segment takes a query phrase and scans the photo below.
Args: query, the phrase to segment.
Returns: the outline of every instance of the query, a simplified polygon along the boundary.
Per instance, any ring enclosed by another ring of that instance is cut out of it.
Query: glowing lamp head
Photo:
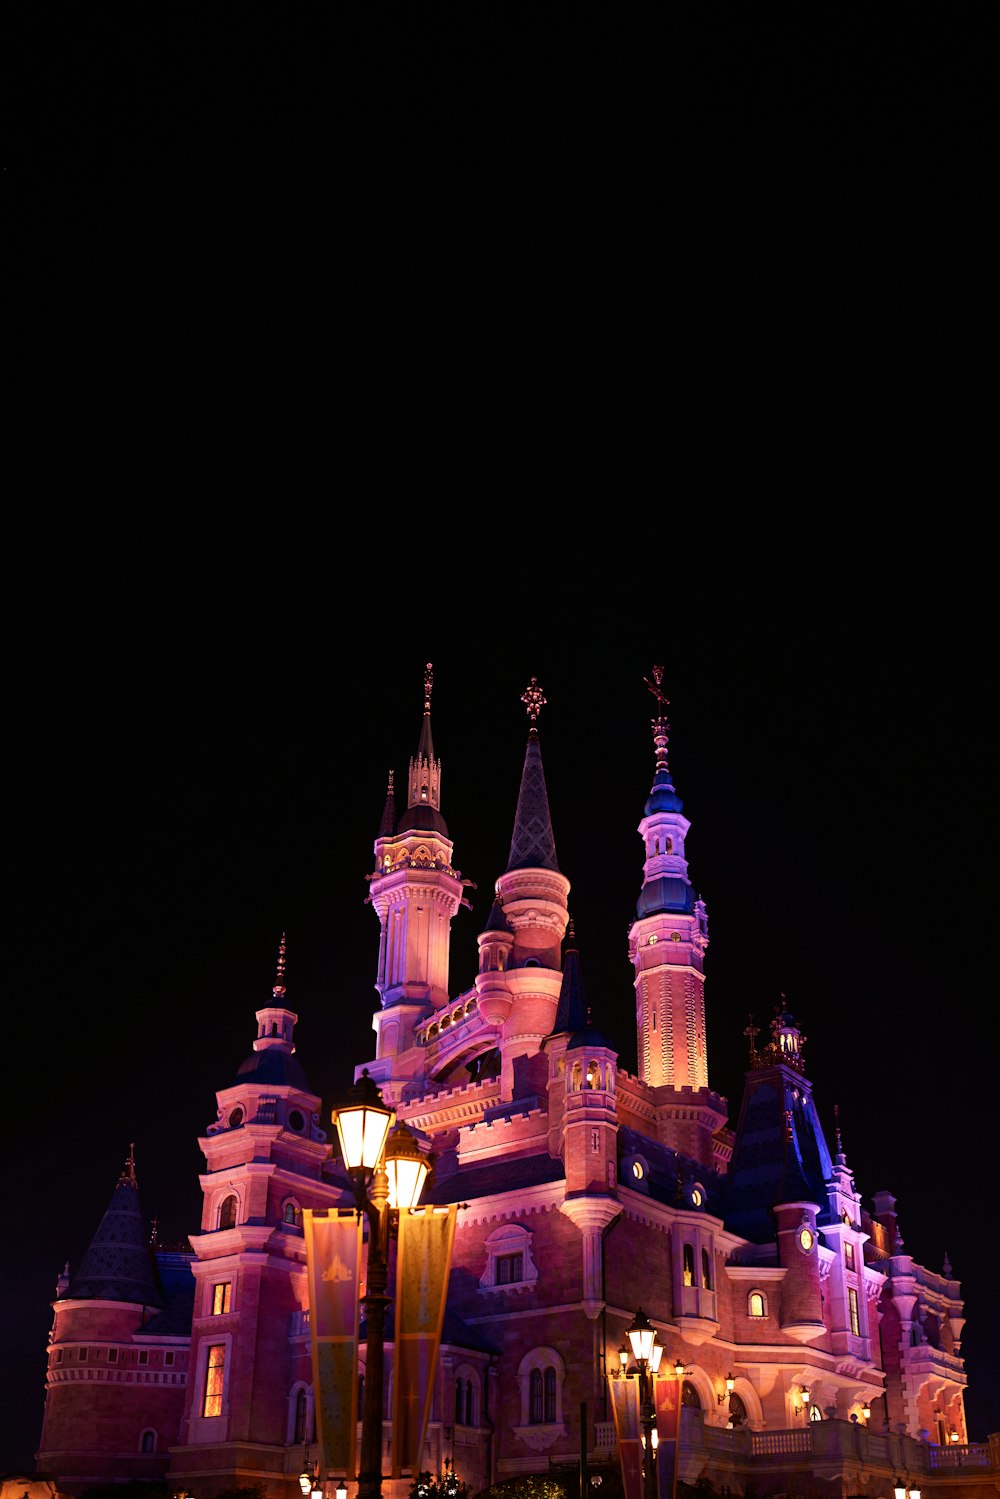
[[[677,1379],[679,1380],[683,1377],[685,1370],[685,1366],[679,1359],[675,1361],[674,1368],[674,1372]]]
[[[618,1350],[618,1356],[620,1363],[622,1375],[626,1372],[631,1356],[629,1348],[623,1343]]]
[[[388,1179],[388,1203],[391,1208],[408,1209],[417,1205],[428,1173],[428,1163],[413,1132],[404,1124],[399,1124],[387,1137],[384,1150],[385,1166]]]
[[[649,1369],[651,1373],[655,1375],[658,1371],[663,1352],[663,1345],[658,1342],[654,1342],[649,1359]]]
[[[347,1488],[345,1480],[343,1478],[338,1481],[335,1492],[336,1495],[336,1499],[347,1499]]]
[[[895,1478],[893,1484],[894,1499],[906,1499],[907,1489],[905,1484],[899,1478]]]
[[[634,1357],[639,1364],[648,1365],[651,1353],[656,1337],[656,1332],[640,1307],[637,1312],[632,1324],[627,1331],[627,1335],[631,1344]]]
[[[344,1163],[349,1172],[375,1172],[388,1131],[394,1119],[394,1112],[385,1106],[378,1088],[365,1069],[362,1076],[349,1091],[348,1102],[334,1113]]]
[[[732,1373],[728,1373],[725,1382],[725,1386],[727,1394],[731,1394],[733,1392],[735,1385],[735,1378]]]
[[[312,1487],[312,1475],[308,1469],[303,1469],[299,1476],[298,1480],[300,1489],[303,1495],[310,1495]]]

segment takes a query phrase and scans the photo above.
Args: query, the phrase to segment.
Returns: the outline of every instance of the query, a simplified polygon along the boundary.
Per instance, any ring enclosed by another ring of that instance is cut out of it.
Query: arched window
[[[686,1243],[683,1247],[683,1284],[686,1288],[694,1285],[694,1251],[692,1245]]]
[[[565,1367],[559,1354],[553,1348],[537,1348],[525,1356],[518,1369],[518,1379],[521,1395],[521,1424],[558,1427],[563,1418],[561,1404]]]
[[[465,1405],[465,1380],[458,1378],[455,1385],[455,1420],[456,1424],[462,1424],[464,1415]]]
[[[729,1411],[729,1420],[733,1427],[746,1426],[748,1417],[745,1404],[739,1395],[734,1392],[729,1395],[728,1407]]]
[[[475,1412],[474,1410],[473,1387],[472,1380],[466,1381],[465,1400],[465,1426],[472,1426],[474,1423]]]
[[[141,1453],[154,1453],[156,1450],[156,1434],[154,1430],[150,1429],[146,1429],[141,1433],[139,1449]]]
[[[307,1431],[307,1425],[308,1403],[305,1389],[300,1389],[297,1394],[295,1408],[294,1439],[295,1443],[304,1443],[308,1440]]]
[[[711,1263],[709,1253],[707,1249],[703,1247],[701,1251],[701,1284],[703,1289],[711,1290]]]
[[[750,1317],[759,1318],[766,1317],[767,1314],[765,1298],[763,1293],[759,1291],[754,1291],[749,1294],[748,1301],[748,1313]]]
[[[230,1195],[224,1199],[219,1211],[219,1229],[228,1229],[237,1225],[238,1201],[236,1195]]]
[[[701,1403],[695,1386],[689,1381],[685,1380],[682,1387],[682,1406],[686,1408],[702,1409]]]
[[[543,1378],[541,1369],[536,1368],[531,1371],[530,1380],[530,1424],[541,1424],[543,1420]]]
[[[817,1422],[822,1420],[822,1412],[814,1400],[810,1405],[809,1412],[809,1419],[813,1422]]]
[[[295,1225],[298,1220],[298,1211],[295,1202],[290,1200],[285,1206],[283,1216],[283,1221],[287,1224]]]

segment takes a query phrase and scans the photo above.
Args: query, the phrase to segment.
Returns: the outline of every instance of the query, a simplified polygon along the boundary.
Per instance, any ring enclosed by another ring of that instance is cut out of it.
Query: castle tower
[[[60,1474],[60,1488],[72,1494],[108,1479],[108,1453],[114,1453],[115,1473],[121,1482],[162,1480],[168,1469],[170,1444],[176,1440],[182,1416],[187,1359],[186,1341],[162,1317],[167,1300],[140,1208],[133,1147],[99,1226],[75,1274],[59,1277],[49,1346],[44,1419],[37,1459],[40,1471]],[[95,1399],[95,1392],[141,1383],[145,1399]]]
[[[690,826],[670,776],[667,755],[668,733],[662,667],[655,665],[650,686],[659,708],[652,723],[655,754],[654,778],[638,830],[644,842],[643,883],[637,903],[637,917],[629,932],[629,953],[635,975],[638,1076],[656,1091],[657,1137],[708,1168],[717,1166],[715,1136],[727,1117],[727,1102],[709,1090],[704,997],[704,957],[708,942],[706,907],[690,884],[684,842]]]
[[[514,1094],[514,1061],[521,1056],[537,1056],[544,1038],[552,1032],[562,984],[561,946],[568,919],[569,880],[559,871],[537,727],[539,713],[546,700],[534,677],[522,697],[528,713],[530,725],[507,866],[496,887],[506,921],[514,936],[504,982],[513,999],[500,1036],[501,1066],[501,1098],[510,1099]]]
[[[662,691],[662,667],[655,666],[652,690],[660,709],[652,724],[655,750],[655,773],[639,830],[645,849],[642,887],[637,904],[637,918],[630,931],[629,950],[635,973],[639,1078],[654,1087],[705,1089],[708,1085],[704,992],[704,956],[708,943],[706,909],[689,882],[684,843],[690,824],[682,814],[683,804],[672,783],[668,765],[667,700]]]
[[[284,936],[270,1004],[256,1012],[257,1036],[233,1083],[217,1092],[217,1118],[198,1142],[205,1157],[201,1232],[193,1236],[195,1290],[188,1401],[171,1472],[195,1487],[195,1476],[211,1469],[265,1482],[301,1466],[303,1434],[312,1434],[312,1371],[307,1314],[306,1252],[302,1224],[302,1209],[334,1207],[342,1191],[323,1175],[331,1151],[320,1125],[320,1097],[311,1091],[297,1056],[293,1036],[298,1017],[286,1005]]]
[[[410,759],[406,809],[396,820],[392,773],[376,845],[368,899],[377,913],[381,928],[376,985],[382,1006],[372,1022],[377,1034],[376,1059],[386,1058],[383,1068],[371,1068],[387,1101],[395,1101],[397,1059],[412,1046],[416,1024],[448,1000],[451,921],[464,900],[462,875],[452,866],[453,846],[440,808],[441,765],[434,753],[431,729],[432,664],[428,663],[424,674],[424,712],[417,754]]]

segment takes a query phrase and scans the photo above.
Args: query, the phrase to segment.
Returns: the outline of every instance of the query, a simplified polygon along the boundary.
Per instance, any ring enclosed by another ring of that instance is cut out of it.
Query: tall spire
[[[441,763],[434,756],[430,711],[433,686],[433,664],[429,662],[425,666],[423,683],[424,687],[423,716],[417,753],[409,762],[407,809],[401,817],[395,831],[399,833],[411,830],[433,831],[447,837],[447,828],[440,811]]]
[[[590,1010],[586,1003],[579,953],[575,937],[575,930],[571,919],[563,959],[563,975],[556,1014],[551,1033],[555,1035],[565,1032],[572,1033],[580,1031],[590,1023]]]
[[[521,698],[527,709],[530,725],[509,856],[506,868],[508,872],[519,869],[538,868],[558,871],[558,865],[537,727],[539,713],[546,700],[536,678],[532,677],[529,685]]]
[[[76,1273],[71,1277],[66,1293],[68,1299],[96,1299],[159,1307],[162,1303],[141,1214],[135,1170],[134,1145],[130,1145],[129,1153],[106,1211]]]

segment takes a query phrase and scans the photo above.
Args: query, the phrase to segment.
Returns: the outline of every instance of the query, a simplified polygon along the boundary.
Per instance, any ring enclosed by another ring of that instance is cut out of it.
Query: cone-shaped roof
[[[559,872],[540,747],[537,731],[533,722],[528,738],[507,868],[507,872],[527,868],[542,868]],[[532,686],[525,695],[526,701],[530,696],[529,713],[535,703],[533,717],[537,717],[538,706],[544,701],[532,678]]]
[[[66,1294],[66,1299],[98,1299],[161,1307],[163,1303],[157,1283],[154,1260],[143,1223],[134,1168],[134,1157],[130,1146],[130,1154],[101,1222],[76,1272],[71,1278]]]
[[[588,1022],[588,1010],[586,1002],[579,954],[571,929],[570,944],[564,952],[562,982],[552,1034],[556,1035],[565,1032],[572,1033],[582,1031]]]

